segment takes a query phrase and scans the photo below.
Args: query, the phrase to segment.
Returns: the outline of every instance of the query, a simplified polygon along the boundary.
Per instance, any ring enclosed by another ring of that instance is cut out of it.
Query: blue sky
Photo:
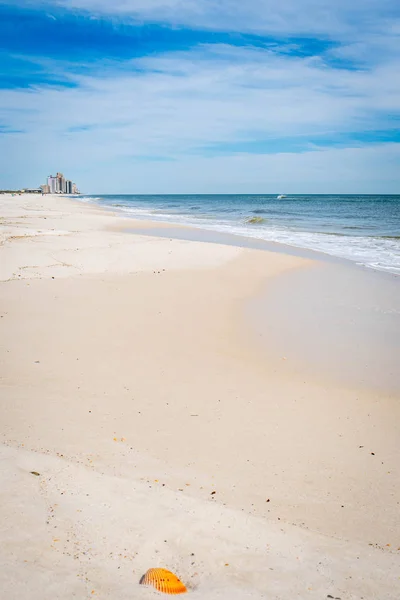
[[[393,0],[335,0],[288,0],[277,3],[270,0],[44,0],[0,2],[0,188],[39,185],[50,172],[62,171],[88,193],[400,193],[400,6]]]

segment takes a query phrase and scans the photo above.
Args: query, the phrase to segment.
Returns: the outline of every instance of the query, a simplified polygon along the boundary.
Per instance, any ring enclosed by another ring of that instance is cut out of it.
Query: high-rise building
[[[65,179],[63,174],[59,172],[57,172],[56,176],[57,180],[56,185],[56,192],[59,193],[65,193]]]
[[[49,192],[43,192],[54,194],[58,193],[61,194],[75,194],[79,193],[76,184],[70,180],[66,179],[62,173],[57,172],[56,176],[49,175],[47,179],[47,186],[41,186],[41,190],[44,187],[49,188]]]
[[[45,185],[41,185],[40,188],[41,189],[43,194],[49,194],[50,192],[50,186],[47,184],[43,184]]]
[[[57,177],[52,177],[54,176],[50,175],[47,180],[47,183],[50,189],[50,193],[54,195],[57,191]]]

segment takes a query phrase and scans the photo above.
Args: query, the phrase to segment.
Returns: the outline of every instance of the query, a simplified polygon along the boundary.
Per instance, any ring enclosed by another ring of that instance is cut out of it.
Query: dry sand
[[[300,279],[315,267],[312,261],[287,255],[198,242],[151,237],[139,234],[143,224],[61,197],[0,196],[2,212],[0,353],[2,382],[0,410],[2,442],[0,476],[1,554],[0,598],[38,600],[80,598],[123,599],[155,597],[156,592],[137,584],[148,567],[164,567],[175,571],[189,587],[191,596],[206,599],[266,598],[283,600],[324,598],[397,600],[400,596],[400,439],[399,398],[382,390],[351,386],[340,380],[290,368],[290,360],[270,344],[266,361],[245,311],[257,295],[268,292],[281,277]],[[137,226],[138,234],[118,232],[118,228]],[[274,323],[283,318],[277,306]]]

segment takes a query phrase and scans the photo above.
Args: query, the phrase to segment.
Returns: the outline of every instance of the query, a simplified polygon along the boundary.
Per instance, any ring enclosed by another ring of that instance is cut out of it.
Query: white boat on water
[[[278,194],[277,199],[282,199],[287,197],[288,196],[281,194],[283,195],[279,195]]]

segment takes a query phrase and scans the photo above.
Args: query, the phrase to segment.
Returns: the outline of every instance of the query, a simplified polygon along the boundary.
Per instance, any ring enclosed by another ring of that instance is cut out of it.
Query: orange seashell
[[[140,580],[140,584],[147,585],[151,585],[159,591],[168,594],[178,594],[187,592],[187,589],[175,574],[165,569],[159,568],[151,568],[144,574]]]

